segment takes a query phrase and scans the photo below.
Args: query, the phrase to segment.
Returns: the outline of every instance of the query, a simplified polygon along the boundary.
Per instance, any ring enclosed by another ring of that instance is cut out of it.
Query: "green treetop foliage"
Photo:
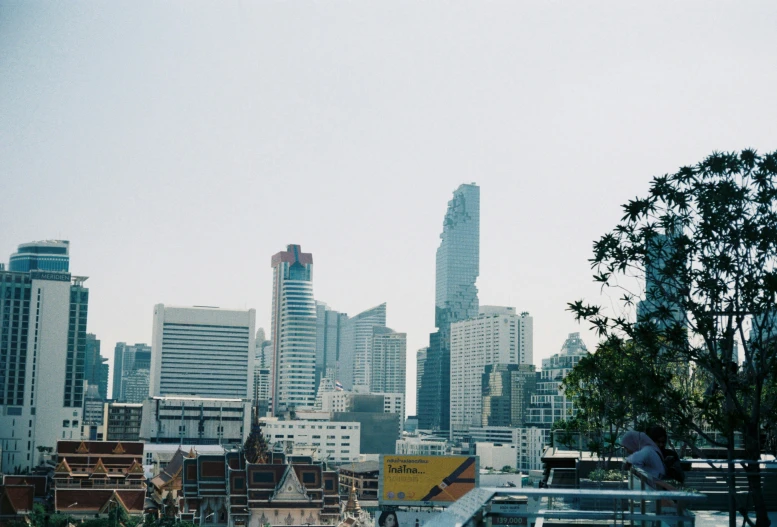
[[[660,420],[665,399],[665,388],[673,382],[673,370],[650,354],[642,352],[633,342],[611,336],[599,345],[595,353],[582,358],[562,382],[566,396],[575,401],[577,413],[566,425],[586,435],[588,449],[602,456],[607,463],[614,454],[618,437],[628,428],[642,428],[645,423]]]
[[[594,278],[606,292],[616,291],[625,312],[608,314],[599,306],[577,301],[569,305],[579,320],[588,320],[606,343],[598,352],[642,360],[638,366],[617,363],[620,372],[632,371],[650,384],[645,391],[635,390],[622,375],[613,381],[624,389],[623,397],[635,399],[631,408],[628,401],[614,407],[612,419],[617,423],[642,409],[648,414],[657,411],[681,433],[704,435],[710,428],[722,432],[731,458],[735,431],[743,435],[747,459],[758,459],[762,448],[762,432],[773,426],[777,407],[777,275],[777,152],[760,156],[751,149],[736,153],[714,153],[699,164],[681,168],[678,172],[654,178],[647,196],[634,199],[623,206],[624,215],[616,227],[594,243],[592,263]],[[756,462],[745,465],[756,511],[756,522],[759,527],[770,525],[763,502]],[[607,399],[573,380],[567,386],[593,405],[604,405]],[[585,367],[601,372],[605,361],[593,359]],[[637,321],[626,312],[637,308]],[[644,291],[635,286],[643,281]]]

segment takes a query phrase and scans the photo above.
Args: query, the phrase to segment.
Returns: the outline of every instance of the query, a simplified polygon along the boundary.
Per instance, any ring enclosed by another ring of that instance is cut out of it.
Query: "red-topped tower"
[[[272,412],[276,415],[301,407],[312,407],[315,401],[316,326],[316,310],[312,285],[312,254],[302,252],[299,245],[288,245],[287,250],[275,254],[271,261],[274,275],[271,337],[273,349],[272,380]]]

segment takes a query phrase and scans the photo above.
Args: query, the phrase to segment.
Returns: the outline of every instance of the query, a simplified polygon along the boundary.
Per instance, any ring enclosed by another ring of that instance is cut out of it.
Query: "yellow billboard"
[[[385,455],[381,457],[380,474],[379,504],[384,505],[445,505],[455,501],[477,486],[478,480],[478,458],[474,456],[425,456],[403,455]]]

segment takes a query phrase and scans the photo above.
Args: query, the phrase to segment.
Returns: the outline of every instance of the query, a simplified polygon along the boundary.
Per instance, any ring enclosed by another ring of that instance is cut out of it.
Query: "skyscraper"
[[[350,390],[355,386],[361,386],[369,389],[370,383],[370,365],[374,332],[374,328],[386,328],[386,302],[360,313],[353,317],[347,319],[344,329],[343,338],[338,369],[339,379],[345,388]]]
[[[337,369],[337,362],[339,358],[346,323],[348,319],[347,314],[336,311],[328,307],[326,303],[316,301],[316,373],[315,384],[318,388],[321,378],[327,378],[333,382],[339,379]]]
[[[531,397],[536,392],[536,373],[534,364],[491,364],[485,366],[481,384],[482,406],[482,426],[519,428],[525,425]]]
[[[542,370],[536,374],[536,390],[531,396],[529,406],[526,410],[525,426],[518,430],[521,437],[519,456],[519,468],[524,471],[542,469],[541,455],[550,441],[550,434],[554,422],[572,417],[575,411],[573,403],[569,401],[561,388],[561,382],[582,357],[588,356],[588,351],[578,332],[569,334],[562,347],[560,352],[542,360]]]
[[[93,334],[86,334],[86,340],[84,378],[90,387],[95,387],[97,391],[97,397],[103,401],[107,399],[107,388],[109,372],[108,359],[102,356],[100,350],[100,340]]]
[[[561,382],[580,360],[587,355],[588,351],[579,333],[569,333],[560,352],[542,360],[542,367],[537,384],[536,394],[532,396],[531,404],[528,410],[527,425],[544,429],[549,431],[554,422],[571,417],[574,412],[574,404],[569,401],[561,388]]]
[[[312,254],[302,252],[299,245],[288,245],[287,250],[275,254],[271,261],[274,277],[273,286],[272,325],[271,331],[273,347],[273,413],[277,415],[296,407],[312,407],[315,402],[316,328],[316,310],[312,284],[312,271],[313,261]]]
[[[172,307],[159,304],[154,307],[152,355],[149,383],[149,396],[189,395],[212,398],[232,398],[251,399],[253,395],[253,367],[255,351],[255,310],[232,310],[209,307]]]
[[[89,291],[84,286],[85,277],[73,277],[67,272],[33,270],[29,272],[0,271],[0,412],[0,442],[2,446],[2,466],[6,470],[17,468],[32,468],[37,462],[37,446],[55,448],[58,439],[80,439],[84,391],[84,367],[86,344],[86,331]]]
[[[151,364],[151,346],[141,343],[130,345],[123,342],[119,342],[115,345],[114,356],[112,399],[117,402],[127,402],[140,403],[148,397],[149,392],[147,383],[149,376]],[[133,398],[128,397],[127,385],[129,377],[133,379],[132,384]],[[139,393],[143,393],[141,400],[134,400]],[[142,381],[146,380],[146,389],[142,389]]]
[[[69,241],[63,240],[45,240],[41,241],[31,242],[19,245],[17,252],[10,256],[9,270],[19,272],[42,271],[69,272]]]
[[[669,327],[678,324],[684,324],[686,318],[680,301],[682,293],[679,279],[680,273],[675,272],[673,260],[676,252],[677,235],[682,232],[679,225],[676,230],[668,229],[665,234],[658,234],[648,241],[645,262],[645,292],[644,297],[637,305],[637,322],[651,321],[661,327]]]
[[[429,347],[425,347],[420,349],[416,353],[416,407],[418,408],[419,404],[420,396],[427,352]],[[416,414],[418,413],[416,409]]]
[[[482,422],[481,380],[485,366],[497,364],[531,364],[533,360],[533,319],[527,312],[517,314],[515,308],[509,307],[483,306],[479,315],[470,319],[453,323],[451,327],[450,361],[451,365],[450,404],[450,421],[451,435],[466,433],[470,427],[480,427]]]
[[[477,316],[479,305],[475,282],[479,274],[480,189],[474,184],[465,184],[458,187],[449,203],[446,215],[444,219],[440,245],[436,253],[435,325],[448,341],[450,324]]]
[[[370,392],[375,393],[405,393],[406,375],[406,334],[396,332],[386,327],[376,327],[373,331],[373,339],[370,362]]]
[[[270,389],[271,383],[272,361],[272,345],[271,341],[267,340],[265,332],[263,328],[259,328],[256,335],[255,346],[254,377],[254,383],[253,394],[254,404],[259,410],[260,416],[264,417],[269,409],[271,398],[271,393]]]
[[[464,184],[457,188],[450,202],[444,219],[440,245],[436,255],[436,288],[435,323],[438,330],[430,336],[430,343],[424,364],[424,372],[419,393],[418,408],[419,428],[443,431],[448,431],[450,426],[450,324],[464,320],[478,315],[478,301],[476,283],[479,272],[479,246],[480,190],[476,184]]]

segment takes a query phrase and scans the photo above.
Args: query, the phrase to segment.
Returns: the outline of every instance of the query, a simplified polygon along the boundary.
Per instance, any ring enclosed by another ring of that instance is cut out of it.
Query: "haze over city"
[[[479,304],[513,306],[534,316],[534,362],[557,352],[569,332],[580,331],[591,350],[597,339],[565,310],[567,301],[600,297],[588,264],[592,241],[616,224],[622,203],[646,192],[651,177],[697,161],[714,150],[773,149],[777,141],[775,4],[668,3],[631,7],[620,3],[519,5],[514,3],[227,3],[74,5],[0,2],[0,223],[0,261],[5,261],[21,242],[51,238],[71,240],[71,272],[90,278],[89,332],[97,334],[108,357],[115,342],[150,342],[154,304],[256,308],[257,326],[269,330],[272,286],[271,256],[292,243],[313,254],[314,298],[350,315],[387,301],[387,325],[408,335],[408,414],[414,410],[415,351],[426,345],[434,326],[435,254],[448,201],[459,184],[474,182],[481,188]]]

